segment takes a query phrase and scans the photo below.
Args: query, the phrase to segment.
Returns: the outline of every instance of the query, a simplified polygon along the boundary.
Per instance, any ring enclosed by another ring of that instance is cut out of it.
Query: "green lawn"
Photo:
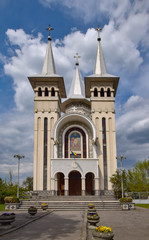
[[[149,210],[149,204],[135,204],[135,206],[146,208],[148,208]]]
[[[4,211],[5,209],[5,208],[4,204],[0,204],[0,211]]]

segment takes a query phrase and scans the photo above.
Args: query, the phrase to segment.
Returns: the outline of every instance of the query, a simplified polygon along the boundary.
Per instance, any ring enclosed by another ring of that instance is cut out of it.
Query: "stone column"
[[[55,188],[54,190],[55,184],[55,179],[53,178],[51,178],[51,195],[54,196]]]
[[[54,187],[55,193],[55,195],[58,195],[58,179],[56,178],[54,183],[55,185],[55,189]]]
[[[81,179],[82,181],[82,196],[85,196],[85,178],[82,177]]]
[[[68,184],[69,178],[66,178],[65,176],[64,181],[65,179],[64,186],[64,195],[67,196],[69,195],[69,191]]]
[[[94,182],[95,180],[95,195],[99,195],[99,176],[98,178],[95,178]]]

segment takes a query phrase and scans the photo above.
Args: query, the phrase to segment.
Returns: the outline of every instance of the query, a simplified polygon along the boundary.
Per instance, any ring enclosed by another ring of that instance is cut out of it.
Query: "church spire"
[[[48,44],[45,57],[43,66],[41,74],[43,75],[47,75],[48,76],[56,74],[55,64],[54,61],[52,49],[51,42],[51,36],[50,34],[53,29],[50,24],[49,26],[46,30],[50,31],[49,32],[48,40]]]
[[[100,34],[100,33],[102,30],[103,29],[98,26],[95,30],[98,32],[98,36],[97,41],[98,39],[98,44],[96,58],[94,73],[96,75],[101,75],[101,76],[107,73],[106,66],[104,59],[104,58],[100,42],[101,41]]]
[[[84,86],[82,80],[79,70],[79,62],[78,60],[80,57],[77,52],[75,57],[74,55],[74,58],[76,58],[76,62],[75,66],[76,64],[75,74],[73,80],[71,84],[70,90],[68,96],[68,98],[85,98]]]

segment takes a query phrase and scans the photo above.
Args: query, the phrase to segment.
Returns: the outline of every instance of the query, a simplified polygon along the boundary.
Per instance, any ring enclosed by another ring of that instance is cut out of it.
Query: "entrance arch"
[[[80,195],[81,195],[82,188],[81,183],[81,174],[77,171],[71,171],[69,174],[69,195],[73,196]]]
[[[86,179],[85,177],[85,183],[86,195],[94,195],[94,174],[90,172],[85,175]]]
[[[57,194],[61,196],[65,195],[64,194],[64,174],[60,172],[58,173],[57,174],[57,190],[58,190]]]

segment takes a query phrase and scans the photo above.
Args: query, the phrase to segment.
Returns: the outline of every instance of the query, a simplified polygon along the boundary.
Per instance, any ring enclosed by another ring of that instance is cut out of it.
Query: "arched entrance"
[[[81,174],[77,171],[73,171],[69,173],[69,195],[73,195],[73,196],[77,195],[81,195],[81,188],[82,190],[81,183]]]
[[[57,194],[61,196],[64,195],[64,174],[60,172],[58,173],[57,174],[57,187],[58,193]]]
[[[94,174],[90,172],[85,175],[86,179],[85,177],[85,183],[86,195],[94,195]]]

